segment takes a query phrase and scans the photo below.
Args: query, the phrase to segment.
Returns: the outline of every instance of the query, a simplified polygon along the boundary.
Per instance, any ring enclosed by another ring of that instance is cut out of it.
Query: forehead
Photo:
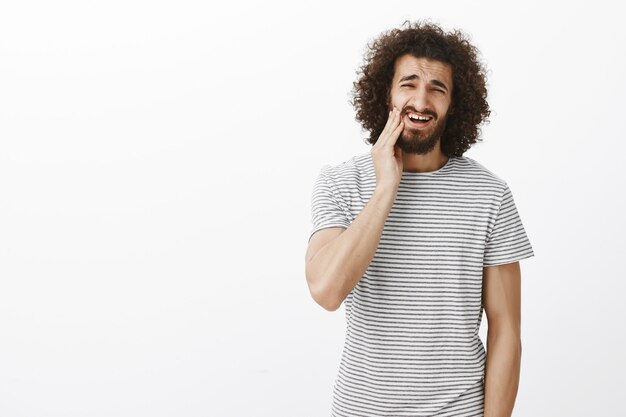
[[[416,57],[410,54],[404,54],[396,59],[394,66],[394,82],[402,77],[413,74],[417,74],[422,79],[431,80],[436,79],[451,87],[452,83],[452,65],[440,61],[422,57]]]

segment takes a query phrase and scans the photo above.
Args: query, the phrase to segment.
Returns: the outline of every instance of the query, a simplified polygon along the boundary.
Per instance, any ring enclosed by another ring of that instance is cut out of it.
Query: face
[[[446,121],[451,109],[452,79],[452,67],[448,64],[439,61],[415,57],[409,54],[405,54],[396,59],[390,95],[390,111],[394,106],[401,111],[404,128],[396,143],[404,152],[422,154],[430,152],[436,145],[445,129]],[[413,119],[414,116],[424,117],[429,120],[423,121]]]

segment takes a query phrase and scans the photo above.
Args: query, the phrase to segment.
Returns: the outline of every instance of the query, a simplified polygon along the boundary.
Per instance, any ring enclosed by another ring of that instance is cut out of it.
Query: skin
[[[452,84],[452,70],[446,63],[405,55],[397,59],[390,93],[388,122],[371,150],[376,176],[376,187],[371,199],[348,228],[328,228],[320,230],[311,237],[305,257],[306,276],[310,291],[315,301],[329,311],[336,311],[364,273],[376,252],[386,219],[393,205],[403,171],[426,172],[440,169],[449,160],[440,150],[440,134],[447,115],[455,110],[451,102]],[[511,417],[518,387],[521,357],[520,318],[520,275],[519,261],[507,264],[483,268],[483,304],[488,322],[484,417]],[[434,116],[429,126],[422,129],[407,128],[407,110]],[[425,152],[406,152],[401,149],[423,150],[430,148],[421,144],[433,140],[432,148]],[[418,75],[419,79],[399,82],[404,76]],[[436,90],[445,90],[435,82],[442,82],[449,90],[445,93]]]
[[[394,74],[389,95],[389,109],[396,108],[401,111],[402,132],[398,138],[396,150],[402,155],[402,167],[404,171],[415,172],[426,172],[440,169],[449,159],[441,152],[440,143],[440,137],[444,130],[447,117],[453,111],[452,98],[453,83],[452,68],[449,64],[421,57],[406,54],[397,58],[394,67]],[[426,127],[420,129],[413,126],[408,116],[409,112],[433,117]]]
[[[483,305],[488,321],[486,372],[485,379],[485,394],[484,413],[485,417],[511,416],[517,394],[519,383],[522,347],[521,340],[521,275],[519,261],[511,263],[483,268]]]

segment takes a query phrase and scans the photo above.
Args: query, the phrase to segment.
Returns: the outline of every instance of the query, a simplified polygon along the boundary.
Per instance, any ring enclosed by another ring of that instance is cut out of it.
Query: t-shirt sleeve
[[[351,223],[346,204],[338,193],[334,185],[327,174],[328,165],[325,165],[320,171],[314,184],[311,199],[311,213],[312,229],[309,235],[309,240],[315,232],[323,228],[336,227],[341,227],[348,228]]]
[[[486,243],[483,262],[483,266],[491,266],[509,263],[534,256],[534,252],[524,228],[516,207],[511,191],[506,183],[498,213],[491,231],[488,235]]]

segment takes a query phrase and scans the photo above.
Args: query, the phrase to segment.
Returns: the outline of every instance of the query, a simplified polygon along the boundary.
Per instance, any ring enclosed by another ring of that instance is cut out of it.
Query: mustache
[[[410,112],[417,113],[418,113],[430,116],[434,118],[437,118],[437,113],[431,110],[425,110],[420,112],[415,109],[416,108],[410,107],[406,107],[401,111],[402,116],[408,115],[406,114]]]

